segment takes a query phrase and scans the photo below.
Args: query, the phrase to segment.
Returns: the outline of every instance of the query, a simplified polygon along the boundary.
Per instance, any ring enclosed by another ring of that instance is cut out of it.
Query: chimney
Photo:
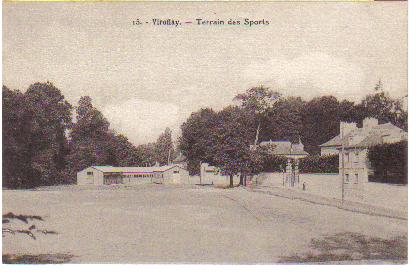
[[[346,122],[342,122],[341,120],[340,125],[340,134],[341,138],[344,138],[347,134],[356,129],[357,129],[357,123],[353,122],[352,123]]]
[[[303,151],[304,147],[304,146],[302,142],[301,141],[300,135],[298,138],[299,138],[298,142],[298,146],[300,146]]]
[[[368,117],[363,120],[363,128],[366,129],[370,129],[374,127],[378,126],[378,120],[376,118]]]

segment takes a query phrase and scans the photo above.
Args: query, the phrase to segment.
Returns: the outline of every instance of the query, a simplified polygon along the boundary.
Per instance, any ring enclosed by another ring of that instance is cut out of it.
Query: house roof
[[[355,129],[347,134],[342,142],[340,135],[334,137],[328,141],[318,146],[321,147],[341,147],[343,141],[345,147],[368,147],[373,145],[382,144],[382,138],[383,134],[387,133],[396,132],[404,132],[403,130],[392,124],[389,121],[388,123],[380,124],[369,129],[359,128]],[[349,143],[349,138],[353,136],[357,136],[363,139],[353,144]]]
[[[165,165],[167,166],[163,166],[143,167],[123,167],[103,166],[92,166],[92,169],[93,168],[104,173],[147,173],[160,172],[164,172],[172,168],[177,167],[185,169],[177,165]]]
[[[345,148],[365,148],[381,144],[383,144],[383,136],[391,136],[393,132],[393,136],[402,140],[407,139],[407,132],[406,132],[394,125],[390,123],[385,123],[372,128],[373,129],[367,130],[360,128],[355,130],[350,133],[345,137],[337,148],[341,148],[342,142],[343,142]],[[355,142],[353,137],[357,137],[357,140]],[[351,143],[351,137],[353,138]]]
[[[293,144],[289,141],[264,141],[259,144],[259,146],[265,146],[269,147],[271,152],[275,155],[310,155],[305,151],[303,149],[303,145],[301,144]]]
[[[340,135],[338,135],[334,137],[328,141],[318,146],[323,147],[337,146],[341,145],[341,140]]]
[[[181,152],[173,161],[174,163],[185,162],[187,159]]]

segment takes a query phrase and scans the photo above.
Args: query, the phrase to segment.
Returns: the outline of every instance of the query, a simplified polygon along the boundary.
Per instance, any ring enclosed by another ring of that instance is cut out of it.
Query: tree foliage
[[[4,86],[2,90],[3,120],[3,186],[7,188],[28,188],[46,185],[53,185],[74,182],[77,172],[92,165],[102,165],[131,166],[140,164],[143,160],[139,149],[132,145],[125,136],[117,134],[109,129],[109,123],[102,114],[92,104],[91,98],[82,96],[76,109],[76,122],[72,124],[72,107],[65,99],[60,90],[49,82],[31,84],[24,94],[18,90],[11,90]]]
[[[65,134],[67,130],[71,128],[71,105],[67,102],[59,89],[55,87],[51,82],[31,84],[25,94],[18,91],[12,91],[3,85],[3,145],[5,149],[3,152],[4,171],[4,183],[5,187],[9,187],[18,188],[57,184],[64,182],[64,174],[66,157],[68,153],[68,143]]]
[[[299,160],[299,171],[302,173],[338,173],[339,171],[339,156],[337,155],[329,155],[325,156],[310,156],[303,158]]]
[[[233,99],[241,101],[242,108],[246,109],[260,115],[264,114],[272,107],[274,103],[280,99],[281,95],[280,93],[273,91],[269,88],[264,86],[260,86],[258,87],[254,87],[249,89],[244,93],[239,94]]]
[[[382,123],[390,122],[403,129],[407,131],[407,111],[404,109],[399,101],[392,98],[385,92],[381,92],[372,95],[368,95],[356,106],[357,118],[361,121],[366,117],[373,117],[378,119]]]
[[[229,106],[218,113],[218,125],[214,133],[214,138],[216,143],[215,147],[214,160],[215,165],[220,168],[222,173],[231,177],[230,180],[230,186],[232,186],[232,177],[239,173],[243,173],[248,166],[250,159],[250,145],[255,135],[255,120],[250,112],[246,111],[242,108]]]
[[[182,124],[181,129],[182,133],[179,139],[179,148],[186,157],[188,161],[188,169],[192,175],[199,173],[200,169],[199,169],[201,161],[213,165],[214,161],[216,146],[216,138],[213,137],[218,124],[217,113],[211,109],[202,109],[197,112],[192,113],[188,119]]]
[[[30,125],[30,117],[24,105],[24,95],[18,90],[13,91],[4,86],[3,85],[2,94],[3,99],[2,102],[3,115],[2,113],[2,140],[3,144],[2,149],[3,166],[2,164],[3,174],[3,186],[6,187],[20,188],[25,187],[25,185],[30,176],[31,161],[29,155],[30,152],[27,137],[31,134],[29,133]]]
[[[245,93],[241,93],[236,96],[233,100],[241,101],[241,107],[245,110],[250,112],[256,116],[257,120],[257,127],[254,142],[254,148],[257,148],[257,144],[258,142],[262,124],[266,122],[266,118],[268,113],[271,109],[274,103],[280,99],[282,95],[281,94],[261,85],[261,86],[248,89]],[[267,128],[268,123],[262,126]]]
[[[298,142],[300,136],[302,131],[302,112],[305,102],[299,97],[289,97],[287,98],[281,98],[279,101],[275,102],[264,119],[264,123],[262,132],[260,134],[260,139],[264,141],[271,140],[288,140],[292,142]]]
[[[92,165],[137,166],[141,165],[168,164],[180,151],[187,157],[190,174],[199,173],[199,166],[202,161],[219,167],[223,173],[231,176],[237,174],[249,175],[263,170],[281,168],[286,164],[285,160],[262,153],[262,150],[251,149],[250,145],[259,141],[278,140],[288,140],[295,143],[301,140],[307,152],[313,155],[320,153],[319,145],[338,135],[340,121],[356,122],[360,125],[365,117],[376,117],[381,123],[390,122],[407,131],[407,111],[403,107],[401,101],[390,97],[383,89],[381,80],[374,88],[374,93],[365,97],[361,102],[357,103],[346,100],[340,101],[332,96],[322,96],[306,101],[299,97],[285,97],[265,86],[252,87],[234,98],[241,102],[240,106],[230,106],[216,112],[211,109],[202,109],[191,114],[181,127],[178,149],[174,147],[171,130],[167,128],[155,142],[137,146],[133,145],[128,138],[110,129],[110,123],[98,109],[93,106],[92,99],[87,96],[81,97],[76,108],[75,122],[72,123],[72,107],[66,100],[59,89],[49,82],[33,84],[24,92],[3,87],[3,113],[2,120],[3,136],[3,185],[8,188],[24,188],[74,182],[77,172]],[[322,169],[322,162],[314,157],[303,161],[304,169]]]
[[[154,152],[155,160],[161,165],[167,165],[172,159],[174,148],[172,138],[172,133],[170,129],[166,128],[164,132],[159,136],[154,146]]]
[[[143,161],[140,151],[123,135],[117,134],[113,131],[109,129],[110,124],[100,111],[93,106],[91,98],[86,96],[80,98],[76,112],[76,121],[70,134],[70,153],[67,164],[68,180],[75,181],[76,173],[81,170],[92,165],[132,166],[136,166]]]
[[[369,160],[374,171],[374,175],[370,176],[370,180],[374,181],[390,183],[396,183],[407,184],[407,173],[408,173],[407,169],[408,165],[407,162],[408,154],[407,156],[408,145],[407,141],[402,141],[397,143],[377,145],[369,148],[368,155]]]

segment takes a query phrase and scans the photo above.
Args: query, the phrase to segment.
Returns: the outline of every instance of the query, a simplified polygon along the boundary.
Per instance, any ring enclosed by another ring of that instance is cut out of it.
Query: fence
[[[355,192],[351,193],[349,185],[345,185],[344,187],[346,198],[353,196],[351,200],[357,201],[377,206],[398,210],[407,209],[408,194],[407,189],[407,185],[397,185],[366,182],[355,189]],[[303,192],[330,198],[341,199],[342,191],[342,184],[340,175],[338,173],[334,174],[299,174],[299,185],[292,188],[294,190],[305,191]],[[283,183],[284,177],[283,173],[262,173],[257,179],[259,186],[267,188],[280,187],[289,188]],[[357,192],[360,197],[356,197]]]

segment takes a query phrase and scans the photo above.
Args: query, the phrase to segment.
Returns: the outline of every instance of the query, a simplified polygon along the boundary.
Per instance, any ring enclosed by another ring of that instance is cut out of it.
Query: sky
[[[25,91],[31,83],[50,81],[59,88],[70,103],[76,105],[81,96],[90,95],[94,104],[105,116],[116,131],[125,135],[136,145],[154,141],[168,127],[172,128],[175,139],[180,135],[180,126],[191,113],[206,106],[217,110],[232,103],[235,95],[253,86],[264,85],[284,94],[300,96],[307,100],[320,95],[331,95],[356,101],[372,92],[377,81],[382,79],[386,91],[393,97],[401,97],[407,94],[407,2],[347,3],[298,3],[290,2],[236,3],[143,3],[3,3],[3,84],[10,88]],[[195,24],[195,18],[210,20],[245,19],[270,21],[268,26],[199,26]],[[177,27],[171,26],[133,25],[132,21],[139,18],[142,22],[170,18],[194,23]]]

